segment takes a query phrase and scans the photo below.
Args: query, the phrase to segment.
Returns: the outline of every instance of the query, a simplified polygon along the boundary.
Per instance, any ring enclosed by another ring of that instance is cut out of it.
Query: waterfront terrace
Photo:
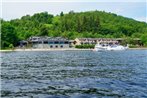
[[[74,41],[74,45],[78,45],[89,44],[105,43],[114,44],[125,44],[123,43],[130,44],[125,40],[127,39],[119,38],[76,38]],[[142,44],[140,39],[139,38],[136,38],[132,39],[132,40],[135,45],[140,45],[141,47]]]
[[[76,38],[75,41],[75,45],[79,45],[88,44],[96,44],[100,42],[111,43],[118,43],[118,40],[117,39],[105,38]]]
[[[70,46],[70,41],[68,39],[60,37],[52,37],[42,36],[40,37],[36,36],[32,36],[34,37],[31,37],[28,39],[28,43],[31,44],[32,49],[33,48],[69,48]]]

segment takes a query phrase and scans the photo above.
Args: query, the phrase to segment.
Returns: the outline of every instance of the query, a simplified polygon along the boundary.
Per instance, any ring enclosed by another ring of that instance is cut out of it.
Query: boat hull
[[[108,47],[107,50],[112,51],[126,50],[127,48],[128,47],[119,46],[115,47]]]
[[[100,46],[96,46],[94,50],[97,51],[117,51],[124,50],[128,49],[128,47],[124,47],[124,46],[119,45],[117,46],[110,46],[104,47]]]

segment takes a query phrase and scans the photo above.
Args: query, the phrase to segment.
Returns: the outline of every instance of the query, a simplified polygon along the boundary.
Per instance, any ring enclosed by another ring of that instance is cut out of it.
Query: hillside
[[[59,36],[66,37],[70,39],[73,39],[77,37],[90,37],[92,38],[97,37],[118,38],[141,38],[142,42],[146,45],[147,45],[147,23],[143,22],[141,22],[128,18],[121,16],[119,16],[113,13],[109,13],[102,11],[94,11],[75,13],[77,12],[70,11],[67,15],[62,12],[61,11],[60,15],[54,16],[50,14],[46,13],[48,12],[37,13],[32,16],[28,15],[21,17],[21,19],[16,19],[9,21],[1,20],[2,26],[2,32],[1,36],[2,44],[1,43],[2,48],[5,48],[13,45],[15,46],[18,41],[27,39],[31,36],[50,36],[54,37]]]

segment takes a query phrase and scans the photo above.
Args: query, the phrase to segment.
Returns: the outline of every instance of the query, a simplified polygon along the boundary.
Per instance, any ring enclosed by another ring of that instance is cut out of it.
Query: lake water
[[[147,50],[129,50],[125,51],[109,51],[105,52],[83,51],[53,51],[31,52],[4,52],[0,54],[2,54],[1,75],[1,96],[5,98],[64,98],[70,98],[68,97],[75,98],[147,98]]]

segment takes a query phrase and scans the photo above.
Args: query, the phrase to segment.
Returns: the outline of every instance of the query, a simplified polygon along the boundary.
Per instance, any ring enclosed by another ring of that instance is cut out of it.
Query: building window
[[[69,42],[67,41],[63,42],[66,44],[69,44]]]
[[[63,45],[59,46],[62,48],[63,48]]]
[[[63,40],[62,42],[61,40],[60,44],[64,44]]]
[[[50,47],[51,48],[53,48],[52,44]]]
[[[55,47],[58,48],[57,44]]]
[[[49,44],[53,44],[55,43],[51,41],[49,42],[47,43]]]
[[[53,42],[56,44],[59,44],[59,42],[57,41]]]
[[[48,42],[46,41],[44,41],[44,44],[48,44]]]
[[[42,44],[42,42],[40,41],[37,43]]]

